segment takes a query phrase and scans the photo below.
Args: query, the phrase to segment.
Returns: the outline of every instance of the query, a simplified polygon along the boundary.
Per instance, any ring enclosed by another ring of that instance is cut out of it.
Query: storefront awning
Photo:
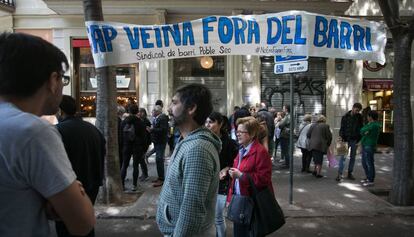
[[[392,90],[393,88],[393,80],[387,79],[364,79],[363,82],[363,88],[364,90],[373,91],[388,90]]]

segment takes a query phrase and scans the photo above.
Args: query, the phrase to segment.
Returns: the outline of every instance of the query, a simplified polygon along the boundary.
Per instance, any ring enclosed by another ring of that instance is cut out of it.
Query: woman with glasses
[[[229,173],[233,180],[230,187],[227,201],[230,202],[232,195],[239,195],[250,196],[252,195],[248,176],[250,176],[258,190],[259,191],[267,187],[273,192],[271,177],[272,163],[269,155],[266,149],[258,140],[258,136],[260,125],[258,121],[253,117],[245,117],[237,120],[237,130],[236,132],[238,141],[240,145],[239,153],[234,161],[233,166],[229,171]],[[250,226],[234,223],[234,237],[244,237],[250,236]]]
[[[215,219],[216,231],[216,237],[226,237],[226,229],[224,217],[224,211],[229,184],[230,180],[228,175],[228,171],[231,166],[232,168],[233,161],[237,154],[238,148],[236,142],[229,137],[227,129],[227,118],[221,114],[217,112],[212,112],[206,120],[205,126],[216,135],[221,139],[222,144],[222,148],[219,155],[220,165],[219,179],[220,179],[218,192],[216,206],[216,215]]]

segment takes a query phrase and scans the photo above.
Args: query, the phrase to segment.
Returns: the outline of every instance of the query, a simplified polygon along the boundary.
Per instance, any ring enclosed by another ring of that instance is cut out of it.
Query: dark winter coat
[[[232,167],[234,160],[236,157],[238,153],[238,147],[237,143],[233,140],[226,134],[225,134],[221,136],[222,148],[219,154],[220,166],[220,170],[221,170],[226,167]],[[220,180],[218,193],[220,194],[227,195],[230,180],[230,176],[228,174],[224,180]]]
[[[361,114],[359,113],[353,115],[351,110],[342,117],[341,121],[341,125],[339,133],[343,140],[348,142],[349,141],[354,140],[358,142],[361,138],[360,131],[363,126],[363,118]]]
[[[155,118],[153,123],[153,127],[151,131],[152,138],[152,142],[155,144],[166,144],[168,140],[169,125],[168,123],[169,119],[167,115],[163,114],[161,114],[156,118]]]
[[[330,126],[325,123],[318,123],[311,125],[307,133],[307,136],[309,140],[309,149],[319,151],[325,154],[326,154],[328,149],[331,144],[332,140],[332,134],[329,127]]]
[[[121,126],[121,131],[124,131],[124,127],[128,124],[133,124],[135,129],[135,137],[134,141],[129,141],[129,140],[125,133],[124,132],[122,138],[123,142],[123,146],[128,145],[140,146],[144,149],[146,142],[146,128],[144,122],[139,118],[135,115],[131,114],[122,121]]]
[[[61,135],[64,146],[69,159],[79,181],[81,181],[89,197],[91,197],[90,191],[93,190],[102,185],[104,174],[104,159],[106,151],[104,136],[101,133],[95,126],[88,122],[84,121],[79,117],[70,116],[59,122],[56,126]]]

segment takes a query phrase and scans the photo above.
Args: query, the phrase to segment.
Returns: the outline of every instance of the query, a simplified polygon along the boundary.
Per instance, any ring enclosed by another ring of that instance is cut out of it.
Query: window
[[[75,85],[76,97],[79,108],[83,117],[96,117],[96,95],[98,84],[96,77],[96,72],[92,55],[87,39],[79,39],[75,40],[72,40],[74,59],[75,77],[76,82]],[[117,83],[117,102],[121,105],[126,105],[127,100],[131,97],[137,102],[138,96],[138,64],[128,64],[115,67],[116,75],[114,79]]]

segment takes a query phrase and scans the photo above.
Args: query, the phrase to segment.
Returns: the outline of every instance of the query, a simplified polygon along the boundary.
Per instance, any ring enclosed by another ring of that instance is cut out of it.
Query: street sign
[[[296,73],[300,72],[304,72],[308,70],[308,61],[298,61],[294,62],[290,62],[280,63],[276,63],[274,67],[274,73],[277,74]]]
[[[275,63],[286,62],[301,61],[308,60],[308,56],[285,56],[277,55],[274,57],[274,61]]]

